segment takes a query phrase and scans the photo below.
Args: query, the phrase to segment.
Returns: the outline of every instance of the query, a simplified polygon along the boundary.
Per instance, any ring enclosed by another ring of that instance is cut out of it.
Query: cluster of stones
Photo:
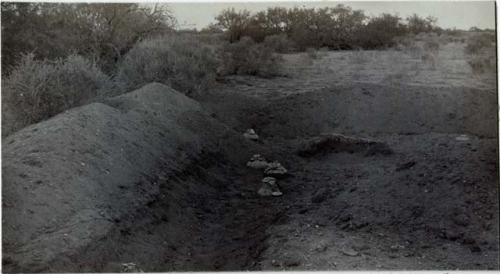
[[[271,162],[267,162],[267,160],[259,154],[254,154],[251,158],[247,165],[248,167],[256,169],[263,169],[266,177],[262,179],[262,187],[258,190],[258,194],[262,196],[279,196],[283,195],[278,186],[276,178],[283,178],[287,173],[287,169],[282,166],[279,162],[275,161]]]

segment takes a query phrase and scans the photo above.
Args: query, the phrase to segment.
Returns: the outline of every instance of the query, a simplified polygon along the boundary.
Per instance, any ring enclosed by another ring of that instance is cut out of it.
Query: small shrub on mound
[[[254,75],[264,77],[271,77],[280,75],[282,58],[274,52],[274,50],[264,44],[256,44],[250,37],[243,37],[240,41],[233,43],[228,43],[223,46],[220,52],[220,55],[222,66],[220,70],[221,74],[226,75],[236,74],[241,75]]]
[[[33,54],[23,55],[20,62],[2,82],[2,112],[4,119],[2,126],[4,136],[27,125],[46,119],[70,108],[81,105],[100,97],[113,88],[110,78],[106,75],[92,62],[78,55],[71,55],[64,59],[60,59],[54,62],[35,60]]]
[[[202,45],[195,37],[189,36],[172,35],[143,41],[138,43],[128,52],[119,66],[116,78],[117,83],[122,85],[124,91],[135,89],[151,82],[158,82],[166,84],[177,90],[189,94],[200,92],[205,90],[211,86],[215,81],[217,66],[217,61],[214,51],[211,47]]]

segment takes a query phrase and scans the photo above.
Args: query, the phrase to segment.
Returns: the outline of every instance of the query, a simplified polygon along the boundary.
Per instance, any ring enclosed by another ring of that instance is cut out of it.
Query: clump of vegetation
[[[38,60],[64,58],[70,54],[75,53],[90,59],[95,59],[99,66],[107,73],[113,72],[116,63],[138,40],[172,31],[175,21],[164,5],[142,5],[130,3],[94,3],[90,4],[82,3],[75,4],[65,3],[29,3],[1,2],[2,12],[2,73],[7,74],[19,62],[21,54],[34,53]]]
[[[2,128],[4,136],[24,126],[44,120],[70,108],[84,104],[103,96],[114,87],[109,77],[102,72],[95,63],[77,55],[71,55],[66,58],[53,61],[46,61],[35,60],[33,53],[22,56],[21,61],[2,82],[2,111],[3,121]]]
[[[214,51],[211,47],[202,45],[192,36],[171,35],[163,37],[145,40],[135,45],[126,55],[118,67],[116,81],[122,85],[124,90],[133,90],[147,83],[154,82],[159,82],[169,85],[173,88],[187,94],[191,94],[203,91],[210,87],[214,83],[218,64]]]
[[[440,30],[436,25],[436,19],[432,17],[422,18],[417,15],[413,15],[407,18],[405,23],[402,18],[394,15],[386,14],[374,17],[367,17],[362,10],[354,10],[347,6],[337,4],[337,6],[317,9],[299,8],[298,7],[290,9],[279,7],[272,8],[253,14],[246,10],[236,11],[232,9],[227,9],[223,11],[216,17],[217,23],[211,27],[224,32],[227,40],[231,43],[235,42],[246,36],[250,37],[255,41],[260,43],[270,36],[277,35],[284,35],[293,42],[297,50],[303,51],[309,48],[316,48],[327,47],[333,49],[353,49],[357,48],[370,49],[384,48],[394,46],[394,38],[408,34],[418,34],[422,32],[435,32]]]
[[[492,73],[496,71],[496,58],[495,54],[496,52],[495,37],[494,33],[490,32],[484,32],[473,35],[469,38],[465,47],[465,52],[467,55],[467,62],[471,67],[473,72],[477,74]]]
[[[274,35],[266,36],[263,42],[265,47],[270,48],[279,53],[288,53],[292,51],[295,47],[294,43],[285,35],[287,34],[278,34]]]
[[[271,77],[280,75],[282,58],[274,52],[274,49],[263,44],[257,44],[249,37],[242,37],[239,42],[225,44],[221,49],[220,54],[221,62],[222,66],[220,70],[221,74],[225,75],[236,74],[256,75],[262,77]]]
[[[465,52],[468,54],[479,54],[483,51],[488,50],[494,47],[495,47],[495,34],[486,32],[482,33],[476,34],[470,37],[466,42]]]

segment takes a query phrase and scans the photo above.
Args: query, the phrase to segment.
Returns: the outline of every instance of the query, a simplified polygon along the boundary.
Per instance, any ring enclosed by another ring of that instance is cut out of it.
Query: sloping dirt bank
[[[4,271],[23,272],[56,271],[120,271],[120,263],[131,262],[146,271],[236,269],[251,268],[251,258],[259,254],[259,245],[264,235],[265,223],[271,221],[265,215],[267,204],[255,200],[255,196],[242,200],[242,194],[255,192],[247,181],[250,175],[237,171],[252,154],[259,151],[258,146],[249,142],[205,113],[198,103],[161,84],[150,84],[136,91],[98,103],[70,110],[42,123],[30,126],[6,138],[3,144],[3,263]]]

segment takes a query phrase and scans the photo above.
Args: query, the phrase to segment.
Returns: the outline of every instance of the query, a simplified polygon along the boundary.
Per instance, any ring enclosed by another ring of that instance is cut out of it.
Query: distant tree
[[[250,12],[246,10],[243,10],[236,12],[234,8],[229,9],[225,9],[215,18],[217,22],[216,24],[228,34],[228,41],[233,42],[238,41],[244,34],[250,22]]]
[[[410,33],[417,34],[423,32],[430,32],[436,29],[437,18],[430,16],[423,18],[417,15],[418,14],[412,14],[414,15],[408,17],[407,20],[408,30]]]
[[[402,19],[395,15],[387,14],[383,14],[376,17],[370,18],[367,24],[359,38],[362,47],[369,48],[377,48],[389,46],[394,46],[394,38],[405,34],[407,30],[405,25],[402,23]]]

